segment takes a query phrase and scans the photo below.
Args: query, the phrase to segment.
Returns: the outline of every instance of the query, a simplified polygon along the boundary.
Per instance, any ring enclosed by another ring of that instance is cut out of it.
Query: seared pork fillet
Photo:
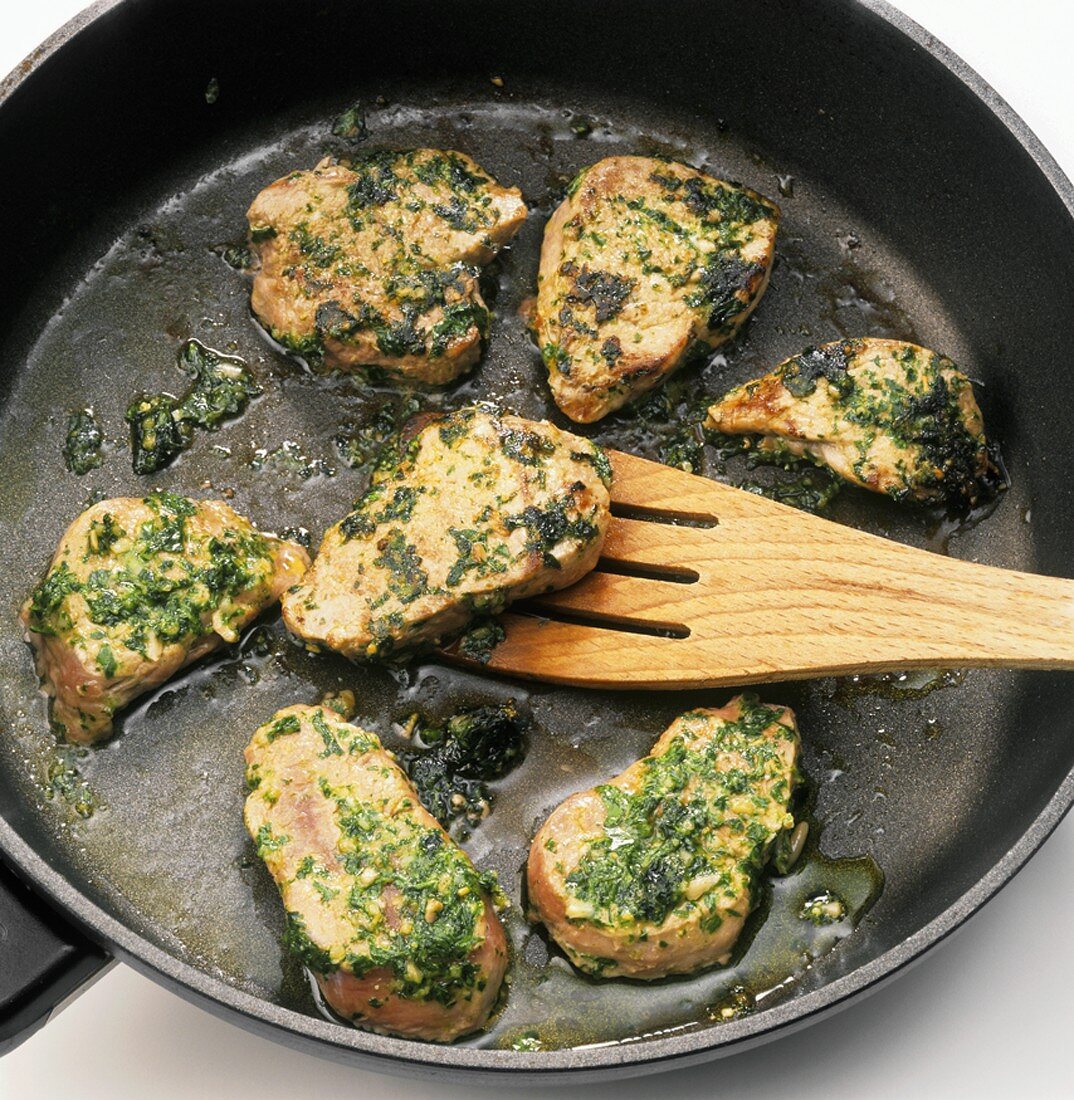
[[[383,455],[371,487],[348,516],[327,531],[310,573],[283,600],[287,628],[310,643],[323,644],[357,660],[382,657],[449,639],[476,617],[499,613],[510,601],[568,586],[590,570],[597,561],[609,518],[610,464],[598,446],[549,425],[471,407],[447,414],[415,418]]]
[[[327,707],[294,706],[283,709],[256,731],[246,751],[248,794],[245,807],[245,824],[279,889],[287,915],[286,946],[313,972],[329,1006],[362,1027],[408,1037],[447,1041],[481,1028],[493,1009],[507,964],[506,938],[491,899],[496,884],[478,873],[469,860],[421,804],[402,770],[374,735],[348,723]]]
[[[541,254],[535,328],[554,398],[565,414],[582,423],[594,422],[660,383],[692,354],[715,348],[733,336],[754,308],[768,285],[780,212],[775,204],[751,191],[714,178],[684,165],[646,157],[623,156],[604,159],[581,172],[547,225]]]
[[[80,515],[65,532],[47,573],[22,606],[21,615],[46,691],[53,697],[52,716],[70,741],[90,743],[111,733],[114,714],[133,699],[166,681],[178,670],[226,642],[237,641],[241,630],[301,578],[310,561],[303,547],[263,534],[223,501],[196,501],[164,491],[141,498],[118,498],[97,503]]]
[[[907,342],[867,338],[834,342],[801,352],[760,378],[737,387],[710,408],[705,427],[729,434],[757,435],[759,448],[813,459],[856,485],[902,500],[932,503],[942,501],[974,501],[981,493],[991,467],[981,414],[969,379],[946,357]]]
[[[726,962],[756,899],[757,880],[779,835],[796,825],[789,808],[797,777],[798,736],[794,716],[788,708],[764,706],[751,696],[739,696],[723,708],[691,711],[675,721],[656,743],[652,752],[608,783],[570,797],[553,812],[534,838],[528,861],[529,905],[578,968],[600,976],[654,979]]]
[[[479,270],[520,227],[527,213],[518,189],[502,187],[467,156],[449,150],[419,149],[410,151],[374,153],[347,164],[326,159],[311,170],[293,172],[261,191],[248,211],[251,246],[260,259],[252,291],[252,308],[275,339],[308,359],[346,370],[377,367],[393,376],[437,384],[449,382],[476,364],[489,319],[478,285]]]

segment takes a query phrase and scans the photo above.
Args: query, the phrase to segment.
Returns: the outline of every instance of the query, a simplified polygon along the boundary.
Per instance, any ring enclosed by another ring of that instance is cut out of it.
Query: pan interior
[[[372,147],[439,146],[464,150],[503,182],[520,185],[532,212],[522,233],[489,273],[494,319],[488,353],[471,378],[445,391],[415,393],[422,407],[450,407],[480,399],[568,426],[549,401],[541,364],[518,312],[532,288],[543,224],[577,169],[613,152],[668,155],[753,187],[782,203],[784,217],[772,286],[741,339],[675,383],[668,406],[614,416],[588,432],[605,444],[653,456],[674,436],[685,403],[752,377],[809,343],[865,334],[911,339],[944,350],[979,378],[986,421],[1004,448],[1013,484],[987,518],[960,525],[846,490],[831,507],[832,518],[939,551],[1010,567],[1047,568],[1052,554],[1037,539],[1051,471],[1033,467],[1028,420],[1046,380],[1028,374],[1021,395],[1010,385],[1011,358],[983,342],[971,294],[955,299],[939,274],[932,280],[904,238],[831,174],[786,151],[759,127],[727,125],[712,111],[568,85],[539,93],[492,72],[459,80],[361,88],[368,137],[360,144],[331,134],[332,121],[354,96],[314,96],[268,124],[214,128],[195,154],[177,150],[166,174],[158,166],[132,189],[119,233],[85,237],[83,259],[59,264],[24,312],[46,322],[14,328],[4,347],[7,395],[0,417],[1,518],[9,550],[0,560],[0,703],[8,732],[0,743],[0,796],[6,816],[47,861],[143,937],[227,983],[268,1001],[318,1014],[304,974],[280,954],[280,902],[242,830],[242,750],[253,729],[279,707],[346,687],[356,691],[359,720],[395,748],[406,747],[396,725],[415,710],[435,718],[467,705],[514,698],[532,722],[526,761],[495,787],[495,808],[465,842],[479,867],[495,867],[509,896],[514,978],[498,1021],[470,1045],[572,1047],[646,1041],[685,1029],[718,1028],[722,1009],[748,995],[757,1010],[802,995],[862,966],[926,925],[977,881],[1018,838],[1072,765],[1070,741],[1055,734],[1066,678],[986,672],[874,682],[828,680],[764,688],[763,697],[796,709],[815,798],[812,848],[799,873],[774,884],[732,967],[650,986],[584,980],[524,918],[520,879],[530,836],[563,796],[616,773],[646,751],[671,718],[691,706],[723,704],[730,693],[581,692],[466,675],[429,661],[399,672],[355,668],[340,659],[308,656],[270,616],[233,648],[131,707],[112,742],[88,754],[57,746],[14,615],[68,521],[92,500],[162,487],[196,495],[224,495],[267,530],[303,525],[317,538],[364,487],[365,470],[348,466],[338,442],[401,392],[346,377],[315,375],[271,345],[248,314],[248,282],[222,255],[243,236],[245,207],[261,187],[293,168]],[[122,412],[135,394],[182,388],[175,349],[191,336],[248,361],[265,391],[240,419],[199,440],[172,467],[149,479],[132,474]],[[80,478],[65,472],[61,452],[69,410],[92,405],[109,439],[104,466]],[[804,896],[826,886],[848,897],[861,921],[820,931],[796,919]]]

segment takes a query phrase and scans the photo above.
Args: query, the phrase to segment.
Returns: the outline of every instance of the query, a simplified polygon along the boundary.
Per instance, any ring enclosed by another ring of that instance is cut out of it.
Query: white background
[[[899,980],[834,1017],[767,1046],[693,1070],[588,1088],[570,1087],[559,1094],[589,1100],[631,1100],[661,1091],[680,1100],[712,1096],[822,1098],[1074,1097],[1074,1044],[1071,984],[1074,968],[1074,817],[1065,822],[1023,873],[956,937]],[[126,967],[116,967],[49,1025],[0,1063],[1,1100],[87,1100],[245,1098],[373,1095],[380,1100],[483,1100],[503,1091],[381,1077],[295,1053],[242,1031],[180,1001]],[[902,0],[899,6],[962,56],[1008,100],[1074,178],[1074,68],[1070,50],[1074,35],[1074,6],[1067,0]],[[83,5],[77,0],[3,0],[0,4],[0,74],[8,71]],[[545,1088],[519,1091],[520,1098],[549,1095]]]

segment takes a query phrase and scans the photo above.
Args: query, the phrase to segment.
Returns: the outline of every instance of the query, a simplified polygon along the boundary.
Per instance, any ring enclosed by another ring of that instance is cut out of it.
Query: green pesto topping
[[[510,1046],[512,1050],[523,1052],[537,1052],[545,1049],[545,1045],[538,1032],[534,1029],[526,1029],[511,1040]]]
[[[251,398],[261,392],[240,359],[224,355],[194,340],[189,340],[178,351],[178,365],[194,381],[182,399],[163,393],[137,399],[127,408],[126,419],[131,429],[133,471],[140,474],[153,473],[166,466],[193,443],[195,429],[215,430],[220,424],[241,415]]]
[[[470,995],[483,979],[469,956],[482,943],[478,930],[490,884],[440,830],[419,825],[410,817],[397,814],[391,816],[343,797],[337,799],[338,819],[344,838],[343,864],[353,881],[347,900],[351,921],[358,934],[344,958],[345,967],[359,977],[373,968],[386,967],[393,973],[398,995],[450,1005],[460,996]],[[401,926],[386,928],[380,903],[385,886],[390,883],[398,893],[396,905]]]
[[[613,473],[610,461],[605,451],[595,444],[589,443],[589,450],[572,452],[571,456],[574,460],[584,462],[593,466],[605,487],[611,489]]]
[[[418,418],[382,445],[370,486],[328,536],[332,552],[346,552],[362,621],[361,655],[370,658],[388,658],[405,647],[442,643],[465,626],[465,619],[498,614],[510,599],[512,586],[528,582],[539,568],[560,569],[599,538],[603,492],[597,485],[598,476],[606,486],[612,474],[609,458],[595,444],[477,406]],[[305,608],[315,611],[316,569]],[[438,635],[439,621],[451,622]],[[431,472],[443,468],[444,479]]]
[[[303,917],[298,912],[288,911],[286,915],[286,924],[283,939],[284,946],[301,964],[314,972],[327,975],[338,969],[327,950],[317,946],[308,934]]]
[[[68,419],[67,432],[63,449],[63,456],[67,469],[75,474],[82,475],[100,466],[103,462],[103,435],[91,408],[85,408],[71,413]]]
[[[698,273],[699,289],[686,295],[686,301],[691,307],[703,310],[707,313],[707,324],[710,329],[718,331],[727,329],[729,323],[741,313],[744,307],[743,296],[747,295],[751,285],[763,269],[759,264],[746,262],[736,255],[719,254],[700,268]]]
[[[712,736],[705,736],[708,717],[696,711],[683,717],[684,728],[661,755],[644,758],[639,788],[632,792],[610,784],[596,788],[605,810],[602,834],[588,848],[566,881],[576,902],[572,912],[604,927],[645,924],[659,925],[672,914],[697,913],[702,930],[713,933],[721,926],[728,905],[741,898],[748,907],[754,884],[778,832],[787,827],[786,812],[794,780],[780,757],[778,741],[764,732],[783,717],[780,710],[764,706],[753,697],[744,697],[739,720],[720,725]],[[728,753],[741,757],[741,765],[729,767],[719,759]],[[792,729],[783,727],[786,740],[794,737]]]
[[[410,604],[428,590],[428,575],[421,567],[422,560],[413,545],[407,541],[402,529],[393,528],[383,542],[380,555],[373,559],[373,564],[388,571],[388,590],[403,604]]]
[[[748,191],[698,173],[684,164],[635,161],[602,161],[570,184],[567,203],[558,215],[562,247],[554,262],[543,265],[536,314],[536,338],[555,393],[567,414],[589,422],[651,389],[658,379],[732,336],[763,290],[779,208]],[[681,340],[667,325],[680,324]]]
[[[298,733],[301,727],[298,717],[292,714],[280,718],[271,723],[266,732],[266,740],[270,743],[282,736]]]
[[[77,762],[87,754],[87,749],[66,745],[56,747],[45,766],[45,794],[48,799],[57,798],[68,804],[80,817],[90,818],[100,805],[98,798],[81,772]]]
[[[53,567],[30,595],[29,628],[38,634],[61,637],[73,643],[98,641],[106,635],[94,631],[83,637],[83,619],[107,631],[108,646],[94,645],[100,670],[110,677],[116,670],[118,645],[147,657],[151,640],[164,644],[189,643],[213,631],[212,615],[229,607],[232,620],[244,619],[247,611],[233,600],[271,575],[272,555],[266,539],[255,531],[225,531],[217,537],[191,533],[187,520],[197,511],[194,502],[171,493],[157,492],[144,499],[153,514],[127,537],[108,512],[91,526],[83,560],[90,570],[74,571],[66,557]],[[71,601],[76,595],[86,611],[74,611]]]
[[[567,262],[561,268],[561,273],[571,277],[572,285],[565,295],[566,301],[592,307],[597,325],[618,315],[631,292],[636,285],[636,281],[608,271],[592,270],[585,264],[580,268],[572,262]]]

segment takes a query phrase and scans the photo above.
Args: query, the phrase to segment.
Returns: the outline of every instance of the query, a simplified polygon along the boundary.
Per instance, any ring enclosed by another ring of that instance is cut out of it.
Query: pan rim
[[[278,1005],[238,989],[161,949],[89,899],[41,856],[0,815],[0,853],[29,883],[74,922],[128,964],[187,999],[232,1022],[293,1047],[340,1060],[361,1059],[368,1069],[414,1075],[431,1075],[445,1069],[474,1080],[517,1083],[581,1081],[587,1074],[604,1078],[656,1072],[734,1053],[805,1026],[846,1006],[852,998],[868,993],[905,971],[955,932],[1013,879],[1056,828],[1074,803],[1073,768],[1023,834],[983,877],[923,928],[871,961],[815,991],[743,1019],[678,1035],[539,1053],[435,1045],[350,1029]],[[1036,166],[1074,220],[1074,186],[1032,130],[996,90],[946,45],[886,0],[828,0],[849,7],[864,8],[910,40],[953,75],[999,121]],[[45,40],[0,83],[0,109],[30,75],[89,26],[130,0],[97,0]]]

